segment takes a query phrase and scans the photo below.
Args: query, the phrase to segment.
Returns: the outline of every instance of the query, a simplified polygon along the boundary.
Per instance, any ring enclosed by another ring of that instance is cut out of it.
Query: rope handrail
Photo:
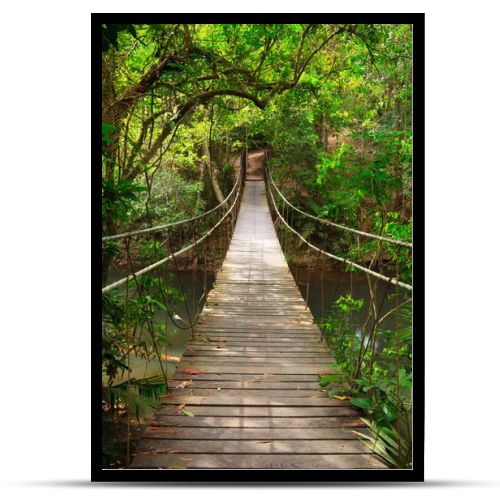
[[[231,206],[220,220],[210,229],[205,232],[204,235],[189,245],[150,265],[121,279],[102,288],[102,293],[105,293],[129,281],[135,277],[142,275],[179,256],[191,249],[207,238],[226,218],[232,211],[236,204],[240,196],[242,183],[241,176],[238,176],[239,188],[236,196]]]
[[[409,285],[394,278],[390,278],[358,264],[348,259],[334,255],[319,248],[309,242],[299,233],[288,224],[282,216],[278,209],[271,189],[268,189],[276,213],[285,226],[295,234],[310,247],[319,252],[329,257],[349,265],[384,281],[409,290],[412,291],[412,285]]]
[[[293,209],[298,212],[310,218],[331,226],[358,234],[364,236],[388,242],[394,244],[407,247],[412,249],[412,244],[407,242],[400,241],[366,232],[345,226],[323,219],[317,217],[303,211],[291,204],[285,197],[281,192],[275,183],[270,172],[270,168],[267,168],[267,173],[268,171],[270,181],[278,193],[284,201],[286,203]]]
[[[227,204],[227,200],[231,197],[240,179],[241,175],[241,167],[239,170],[238,176],[233,187],[230,192],[223,201],[216,206],[204,213],[190,218],[170,223],[152,227],[109,236],[102,237],[102,241],[106,241],[125,238],[126,237],[134,236],[134,235],[160,231],[168,228],[187,223],[192,222],[206,216],[215,211],[225,204]]]

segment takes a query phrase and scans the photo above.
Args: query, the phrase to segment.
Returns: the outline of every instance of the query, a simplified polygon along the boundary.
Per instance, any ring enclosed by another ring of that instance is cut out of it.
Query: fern
[[[410,444],[400,434],[398,438],[398,432],[393,425],[385,426],[380,426],[376,423],[365,419],[360,419],[367,425],[370,435],[364,434],[358,431],[353,431],[353,433],[359,436],[364,444],[371,452],[375,453],[387,462],[397,468],[404,468],[411,467],[410,456]]]
[[[141,416],[149,414],[161,406],[160,399],[160,395],[164,394],[166,389],[164,379],[158,376],[141,379],[132,379],[130,382],[130,390],[128,390],[128,381],[114,386],[104,386],[102,392],[103,400],[107,402],[113,412],[118,401],[126,405],[132,414],[135,414],[137,420],[140,420]]]

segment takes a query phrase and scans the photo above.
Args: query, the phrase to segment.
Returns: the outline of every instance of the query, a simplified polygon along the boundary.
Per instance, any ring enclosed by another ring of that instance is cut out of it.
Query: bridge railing
[[[353,272],[360,272],[366,276],[369,296],[365,317],[359,330],[363,332],[370,330],[369,339],[364,338],[364,333],[361,334],[365,341],[374,342],[381,324],[403,308],[411,308],[413,285],[400,279],[400,266],[406,265],[406,278],[411,272],[411,260],[412,244],[387,237],[358,230],[316,217],[293,205],[286,197],[275,181],[268,163],[268,154],[266,150],[264,166],[264,173],[268,202],[273,218],[279,241],[298,285],[302,287],[306,306],[312,306],[310,298],[311,281],[318,278],[319,272],[321,313],[318,323],[324,322],[346,297],[339,293],[341,281],[346,289],[346,281],[350,283],[349,297],[354,300],[353,283]],[[334,261],[342,265],[340,272],[334,273],[336,282],[333,288],[324,286],[324,273],[332,268]],[[300,227],[304,220],[313,221],[314,227],[302,235]],[[369,264],[357,262],[351,256],[366,257],[368,247]],[[392,301],[391,305],[384,304],[389,296]],[[386,283],[381,294],[379,283]],[[396,276],[387,276],[391,270]],[[389,262],[385,262],[387,255],[391,257]],[[313,237],[315,230],[320,236]],[[335,254],[330,248],[338,249]],[[363,362],[358,360],[358,367]],[[322,327],[323,335],[326,330]]]
[[[105,328],[104,320],[105,308],[114,301],[125,311],[125,316],[130,316],[131,304],[135,304],[135,319],[131,317],[125,321],[125,330],[130,329],[126,323],[134,323],[133,331],[148,330],[167,384],[166,374],[161,360],[168,350],[168,340],[163,349],[158,348],[158,327],[153,320],[153,311],[162,309],[177,330],[190,330],[194,336],[194,326],[204,306],[209,290],[208,273],[223,262],[234,228],[241,201],[246,169],[246,155],[242,154],[236,179],[228,195],[216,206],[202,214],[184,220],[102,237],[103,250],[111,243],[119,248],[117,255],[124,276],[102,287],[103,307],[103,328]],[[200,289],[200,277],[195,274],[199,269],[203,271],[202,291]],[[186,289],[189,285],[189,272],[186,268],[191,269],[191,287],[190,294]],[[164,335],[167,339],[167,323],[164,323]],[[116,295],[110,296],[110,292],[119,290]],[[144,247],[147,251],[145,255],[140,255]],[[178,310],[183,306],[184,312]]]
[[[243,163],[238,172],[237,178],[231,190],[224,200],[216,206],[202,214],[186,219],[174,222],[102,237],[102,243],[115,240],[121,240],[126,244],[140,236],[156,233],[161,234],[165,233],[169,236],[160,243],[160,247],[164,247],[171,242],[171,232],[174,227],[191,227],[187,230],[182,230],[184,239],[190,242],[174,252],[170,245],[171,252],[163,258],[103,287],[102,293],[108,292],[126,283],[134,278],[150,272],[162,265],[177,258],[193,249],[197,250],[198,246],[210,237],[227,220],[234,226],[241,199],[241,194],[245,177],[245,164]],[[216,220],[212,223],[210,228],[199,234],[200,221],[206,220],[209,216],[217,216]]]
[[[266,153],[264,169],[268,202],[281,246],[297,283],[332,353],[332,366],[337,373],[329,375],[319,375],[319,383],[331,398],[350,399],[353,405],[367,410],[368,435],[358,433],[370,449],[378,447],[387,452],[383,456],[393,464],[412,463],[412,382],[413,375],[412,274],[412,243],[348,227],[310,214],[290,202],[273,178]]]
[[[295,206],[287,199],[277,185],[273,177],[268,164],[268,154],[266,150],[264,172],[268,196],[270,202],[270,206],[275,217],[275,222],[288,230],[314,251],[327,257],[335,260],[347,266],[349,266],[390,284],[412,291],[412,285],[404,282],[395,277],[389,277],[361,264],[357,263],[353,260],[344,256],[340,256],[319,247],[311,242],[310,238],[304,237],[298,230],[293,227],[293,212],[297,213],[317,223],[356,235],[365,239],[370,239],[403,248],[412,249],[412,243],[393,239],[385,236],[373,234],[329,221],[315,216],[306,212]]]
[[[173,338],[182,338],[181,331],[189,331],[194,336],[194,327],[207,299],[209,289],[208,272],[223,262],[235,225],[242,197],[246,170],[246,154],[242,153],[236,179],[230,191],[224,199],[214,207],[202,214],[178,221],[101,237],[103,254],[111,246],[116,251],[115,256],[116,267],[123,276],[102,287],[101,314],[102,318],[101,344],[102,352],[102,402],[114,414],[126,405],[128,418],[139,418],[139,407],[143,413],[158,403],[158,396],[169,390],[169,368],[179,360],[178,354],[171,355]],[[127,450],[129,450],[129,436],[127,432]],[[202,284],[199,271],[203,271]],[[178,259],[185,259],[184,264]]]

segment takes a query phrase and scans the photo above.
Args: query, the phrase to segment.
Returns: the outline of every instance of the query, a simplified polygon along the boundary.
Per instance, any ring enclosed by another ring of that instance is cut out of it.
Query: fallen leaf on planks
[[[333,398],[343,401],[352,399],[351,398],[351,396],[334,395]]]
[[[346,423],[346,427],[366,427],[366,425],[361,419],[357,419],[359,420],[348,422],[350,423]]]
[[[186,380],[177,385],[176,388],[183,389],[189,385],[192,384],[193,381],[191,380]]]
[[[184,374],[197,375],[203,373],[202,371],[194,369],[183,369],[176,372],[179,374]]]
[[[163,435],[166,434],[177,434],[178,430],[174,428],[168,428],[154,427],[150,427],[145,431],[145,435],[158,433]]]
[[[194,417],[195,415],[194,413],[189,410],[185,409],[182,409],[181,412],[190,417]]]
[[[162,433],[167,434],[177,434],[178,432],[178,430],[174,428],[169,428],[163,431],[162,432]]]
[[[183,403],[177,406],[175,411],[178,412],[182,411],[183,409],[186,405],[186,403]]]

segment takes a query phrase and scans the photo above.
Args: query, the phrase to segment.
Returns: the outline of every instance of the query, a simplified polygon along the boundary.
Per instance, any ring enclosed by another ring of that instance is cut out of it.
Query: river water
[[[196,316],[198,308],[203,306],[204,298],[204,271],[178,271],[175,275],[174,286],[186,296],[186,300],[178,301],[175,305],[175,310],[170,312],[174,317],[175,325],[166,312],[158,308],[154,317],[154,323],[167,324],[167,345],[157,345],[162,355],[166,353],[171,361],[161,361],[152,358],[148,360],[131,355],[130,364],[131,370],[130,377],[138,379],[162,375],[161,363],[167,371],[169,377],[173,375],[175,369],[176,359],[182,356],[192,333],[188,321]],[[212,288],[215,276],[213,273],[207,273],[207,287],[208,291]],[[144,331],[136,334],[150,343],[148,331]],[[122,277],[122,275],[110,274],[108,281],[112,282]],[[125,372],[122,378],[117,378],[114,383],[120,383],[128,378]]]
[[[369,290],[365,276],[360,273],[347,273],[336,270],[309,272],[303,268],[298,270],[292,266],[291,270],[304,299],[308,298],[308,305],[316,321],[323,316],[334,298],[352,292],[354,299],[363,299],[365,305],[361,310],[353,313],[353,320],[359,332],[359,326],[365,321],[369,300]],[[196,316],[198,304],[203,295],[204,275],[203,271],[181,271],[176,274],[174,286],[183,291],[188,300],[176,304],[176,313],[181,319],[176,319],[177,326],[167,317],[168,345],[158,346],[162,354],[167,353],[170,361],[161,361],[169,376],[173,375],[177,361],[182,356],[191,335],[191,330],[184,321]],[[137,357],[131,357],[131,378],[141,379],[147,377],[162,375],[162,371],[159,360],[155,359],[148,360]],[[381,315],[394,306],[394,300],[395,287],[390,285],[381,310]],[[154,321],[165,324],[166,312],[159,309],[155,315]],[[379,288],[377,310],[385,291],[386,283],[380,283]],[[394,327],[394,320],[389,318],[382,324],[384,328],[390,329]],[[212,287],[215,277],[211,272],[207,277],[208,292]],[[121,276],[110,275],[109,282],[113,281]],[[115,383],[126,380],[127,374],[121,379],[117,379]],[[143,331],[144,339],[148,339],[148,333]],[[309,290],[306,288],[309,281]]]

